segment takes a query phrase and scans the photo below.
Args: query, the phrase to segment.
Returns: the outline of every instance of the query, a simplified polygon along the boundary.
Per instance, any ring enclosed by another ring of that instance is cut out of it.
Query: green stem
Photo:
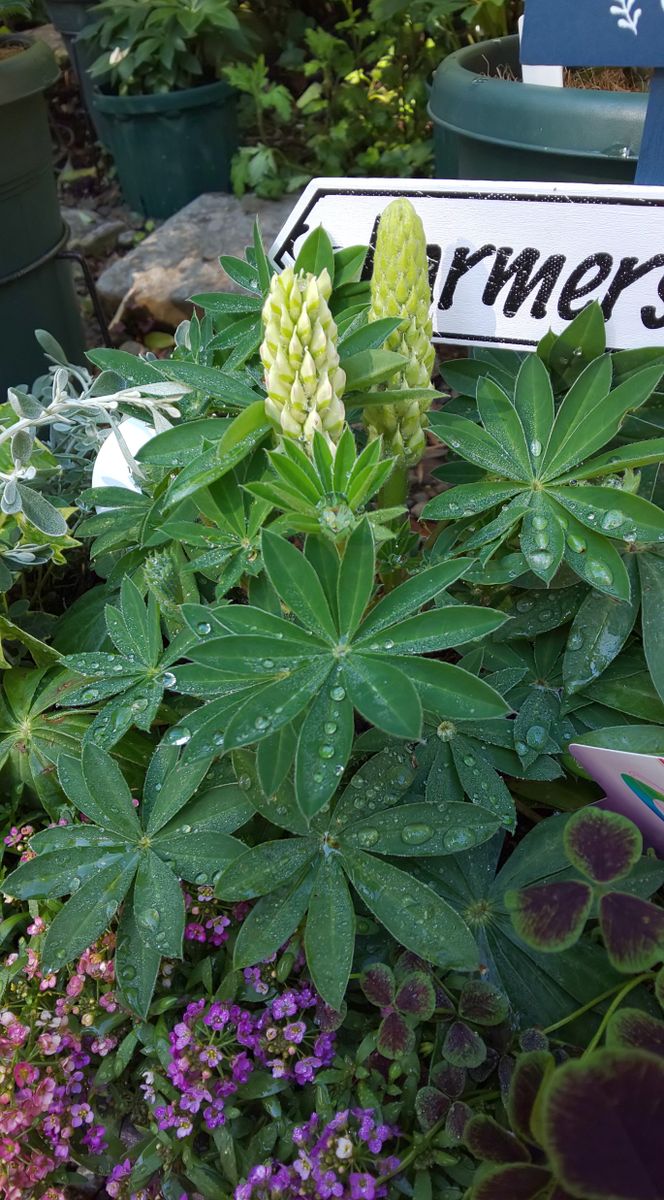
[[[397,462],[391,474],[379,492],[379,508],[397,507],[405,504],[408,492],[408,467],[403,463]]]
[[[611,1017],[627,995],[640,984],[652,978],[652,972],[645,972],[628,981],[620,990],[604,1015],[600,1024],[594,1036],[584,1052],[584,1056],[592,1052],[599,1043]]]
[[[581,1016],[595,1008],[601,1002],[619,993],[618,1004],[625,989],[625,985],[620,983],[595,997],[564,1018],[542,1030],[543,1034],[548,1035],[566,1026]],[[634,981],[630,981],[627,990],[638,983],[652,978],[652,973],[648,972],[640,976]],[[614,1006],[611,1007],[609,1016]]]
[[[444,1127],[446,1120],[446,1116],[439,1120],[423,1138],[412,1146],[411,1150],[399,1161],[399,1165],[394,1169],[377,1180],[377,1185],[381,1186],[397,1175],[402,1174],[411,1163],[417,1159],[430,1143],[433,1139]]]

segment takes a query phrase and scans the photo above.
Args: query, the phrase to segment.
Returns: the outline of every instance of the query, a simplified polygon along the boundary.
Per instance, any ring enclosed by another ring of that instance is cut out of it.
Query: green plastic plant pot
[[[59,208],[52,159],[52,150],[44,92],[59,76],[54,56],[44,43],[14,36],[0,39],[0,44],[18,41],[26,47],[21,53],[0,61],[0,400],[8,386],[31,381],[46,369],[46,361],[34,337],[34,328],[47,328],[62,344],[73,361],[83,360],[83,337],[69,264],[56,257],[67,239]]]
[[[86,70],[99,54],[89,43],[80,39],[80,34],[92,18],[96,0],[45,0],[48,16],[62,37],[66,47],[73,70],[78,80],[87,110],[92,116],[92,98],[93,84]],[[97,127],[98,134],[102,138],[102,127]]]
[[[166,218],[203,193],[231,190],[230,176],[232,157],[238,145],[235,92],[226,82],[219,81],[208,85],[155,95],[121,96],[107,94],[95,89],[93,99],[95,112],[103,118],[107,145],[113,155],[125,200],[131,208],[147,217]]]
[[[455,52],[442,62],[435,75],[428,108],[434,125],[436,178],[456,178],[607,183],[633,183],[647,106],[647,94],[527,85],[520,82],[519,43],[517,36],[484,42]],[[518,78],[498,78],[501,67]]]

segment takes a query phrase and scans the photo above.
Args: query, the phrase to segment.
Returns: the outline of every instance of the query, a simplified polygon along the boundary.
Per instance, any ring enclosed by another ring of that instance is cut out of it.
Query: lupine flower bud
[[[403,318],[402,324],[386,339],[385,348],[408,357],[409,361],[383,388],[391,390],[430,388],[435,354],[432,344],[431,300],[425,235],[421,219],[407,199],[395,199],[384,210],[379,223],[371,289],[370,321],[399,316]],[[386,452],[412,464],[419,460],[425,448],[424,430],[429,399],[407,400],[382,406],[367,406],[364,419],[371,439],[383,435]]]
[[[264,337],[260,353],[265,372],[267,394],[266,414],[280,434],[297,439],[310,448],[316,429],[324,434],[333,448],[337,444],[343,430],[345,411],[341,397],[345,386],[345,374],[340,366],[336,344],[337,330],[328,305],[332,289],[329,273],[325,270],[318,276],[289,268],[272,277],[270,291],[263,309]]]

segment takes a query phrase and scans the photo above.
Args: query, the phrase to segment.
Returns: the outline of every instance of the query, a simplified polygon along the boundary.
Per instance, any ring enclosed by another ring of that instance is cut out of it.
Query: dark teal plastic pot
[[[98,55],[89,44],[79,39],[79,35],[92,18],[96,0],[46,0],[46,8],[51,21],[61,35],[66,46],[70,61],[79,83],[88,112],[91,112],[93,83],[87,73],[87,69]]]
[[[204,192],[231,191],[230,174],[232,157],[238,145],[236,113],[236,93],[226,82],[219,81],[199,87],[155,95],[121,96],[107,94],[95,89],[93,98],[94,110],[103,117],[106,144],[113,155],[124,197],[130,207],[148,217],[164,218],[169,216]]]
[[[434,76],[429,105],[433,126],[437,178],[456,178],[608,183],[633,183],[646,112],[648,95],[584,89],[540,87],[498,77],[501,67],[520,77],[518,37],[508,37],[480,43],[454,53],[443,61]]]
[[[7,387],[20,383],[29,384],[46,369],[46,361],[34,337],[35,328],[46,328],[60,341],[72,361],[83,361],[83,337],[70,266],[56,257],[66,241],[66,231],[60,214],[52,163],[53,155],[44,90],[55,82],[59,73],[53,54],[43,42],[13,37],[25,46],[24,52],[0,61],[0,402],[4,402]],[[0,37],[0,45],[11,39]]]

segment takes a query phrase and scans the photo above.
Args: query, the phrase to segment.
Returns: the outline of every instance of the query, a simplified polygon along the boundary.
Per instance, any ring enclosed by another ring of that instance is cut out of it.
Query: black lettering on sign
[[[646,306],[641,309],[641,315],[644,326],[649,329],[659,329],[664,328],[664,313],[658,317],[654,306]],[[664,278],[663,276],[658,285],[658,294],[660,299],[664,302]]]
[[[470,253],[470,247],[459,247],[455,250],[453,259],[448,272],[447,278],[442,290],[438,305],[441,310],[446,310],[452,307],[454,296],[458,282],[464,275],[485,258],[495,253],[496,247],[490,244],[486,244],[473,254]]]
[[[570,322],[586,305],[582,304],[573,309],[572,302],[587,295],[605,282],[611,272],[614,260],[612,255],[605,253],[597,253],[584,259],[570,274],[561,292],[558,304],[558,312],[561,318]],[[594,270],[594,275],[582,284],[583,276]]]
[[[660,253],[640,264],[636,256],[622,258],[607,292],[601,304],[606,321],[610,318],[616,303],[623,291],[650,272],[664,265],[664,254]]]
[[[548,303],[566,260],[565,255],[559,254],[549,256],[532,276],[532,271],[540,257],[540,252],[532,247],[526,248],[511,261],[513,248],[503,247],[498,250],[494,264],[482,296],[483,303],[488,306],[493,305],[502,289],[512,280],[512,284],[504,302],[504,314],[508,317],[514,317],[528,296],[537,289],[531,308],[531,313],[534,318],[540,319],[546,316]]]

